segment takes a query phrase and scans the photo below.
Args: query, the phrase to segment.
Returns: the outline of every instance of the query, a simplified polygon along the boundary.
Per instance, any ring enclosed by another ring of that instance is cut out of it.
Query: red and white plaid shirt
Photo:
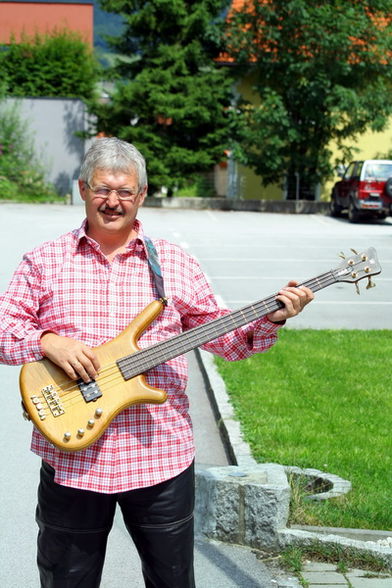
[[[92,347],[105,343],[124,329],[157,295],[148,265],[141,224],[136,220],[137,238],[130,242],[125,253],[117,255],[111,264],[102,253],[98,244],[85,234],[85,225],[37,248],[25,256],[15,273],[8,289],[0,298],[0,361],[11,364],[22,364],[43,358],[39,339],[45,330],[77,339]],[[186,393],[187,377],[186,357],[181,356],[150,370],[147,375],[148,384],[167,391],[168,399],[163,405],[139,404],[126,409],[116,417],[99,440],[86,449],[75,452],[63,452],[51,445],[37,430],[33,430],[32,449],[56,470],[55,481],[63,485],[105,493],[115,493],[153,485],[174,477],[190,465],[194,457],[194,443]],[[197,261],[175,245],[163,240],[154,240],[162,270],[168,302],[162,313],[140,337],[139,346],[143,348],[224,315],[228,310],[219,308],[212,291]],[[276,340],[277,326],[266,319],[261,319],[204,345],[205,349],[231,360],[238,360],[268,349]],[[248,335],[254,331],[251,344]]]

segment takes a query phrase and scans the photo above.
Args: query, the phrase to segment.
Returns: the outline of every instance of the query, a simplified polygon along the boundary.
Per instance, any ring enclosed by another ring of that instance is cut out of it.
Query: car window
[[[364,172],[364,178],[367,180],[373,180],[384,181],[391,177],[392,177],[392,162],[389,163],[370,162],[366,164],[366,168]]]
[[[347,168],[343,177],[343,179],[350,179],[353,175],[354,174],[355,162],[352,162]]]
[[[360,178],[362,169],[364,165],[364,162],[362,161],[358,161],[360,162],[356,162],[354,171],[353,176],[359,179]]]

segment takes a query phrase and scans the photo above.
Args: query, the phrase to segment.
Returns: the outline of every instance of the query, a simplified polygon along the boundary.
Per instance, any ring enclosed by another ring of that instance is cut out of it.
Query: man
[[[111,340],[151,301],[162,296],[161,272],[167,301],[163,311],[141,335],[139,345],[144,348],[225,315],[228,311],[219,308],[209,285],[197,262],[178,247],[163,240],[149,241],[136,215],[148,192],[144,158],[133,146],[116,138],[97,139],[87,152],[80,171],[79,188],[86,207],[86,219],[81,227],[25,255],[0,303],[3,320],[0,330],[0,359],[5,363],[20,364],[46,358],[61,367],[69,378],[89,381],[96,378],[101,368],[94,347]],[[146,376],[149,385],[167,391],[167,401],[162,405],[140,404],[122,410],[97,441],[84,450],[73,452],[59,451],[34,429],[31,449],[42,458],[36,518],[39,528],[37,558],[42,588],[97,588],[100,583],[107,541],[117,502],[121,508],[125,524],[140,554],[145,585],[150,588],[190,588],[194,586],[193,557],[194,445],[185,391],[187,378],[186,359],[180,356],[148,371]],[[268,349],[276,340],[278,330],[287,318],[297,315],[313,297],[313,292],[292,282],[276,296],[285,305],[270,315],[207,343],[204,348],[231,360],[238,360]]]

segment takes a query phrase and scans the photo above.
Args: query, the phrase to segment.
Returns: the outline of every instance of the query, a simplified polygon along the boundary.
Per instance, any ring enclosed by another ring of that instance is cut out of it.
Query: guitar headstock
[[[375,286],[370,277],[381,273],[381,267],[379,263],[375,249],[371,247],[360,253],[352,249],[352,254],[347,258],[343,256],[344,260],[337,269],[333,271],[336,281],[355,283],[364,278],[368,278],[369,281],[367,287],[368,288]]]

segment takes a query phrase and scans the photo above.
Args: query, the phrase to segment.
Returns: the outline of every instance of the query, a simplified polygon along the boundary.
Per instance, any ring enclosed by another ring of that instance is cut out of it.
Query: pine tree
[[[222,28],[225,17],[224,9],[228,1],[220,0],[185,1],[181,0],[152,0],[148,2],[133,0],[102,0],[101,4],[106,11],[121,14],[124,22],[122,35],[109,41],[119,57],[110,74],[115,81],[109,102],[98,109],[99,130],[134,143],[146,157],[149,175],[150,193],[164,185],[171,190],[193,180],[196,174],[212,170],[213,165],[223,159],[229,136],[229,122],[228,115],[231,97],[231,83],[226,69],[220,67],[216,60],[222,48]]]

